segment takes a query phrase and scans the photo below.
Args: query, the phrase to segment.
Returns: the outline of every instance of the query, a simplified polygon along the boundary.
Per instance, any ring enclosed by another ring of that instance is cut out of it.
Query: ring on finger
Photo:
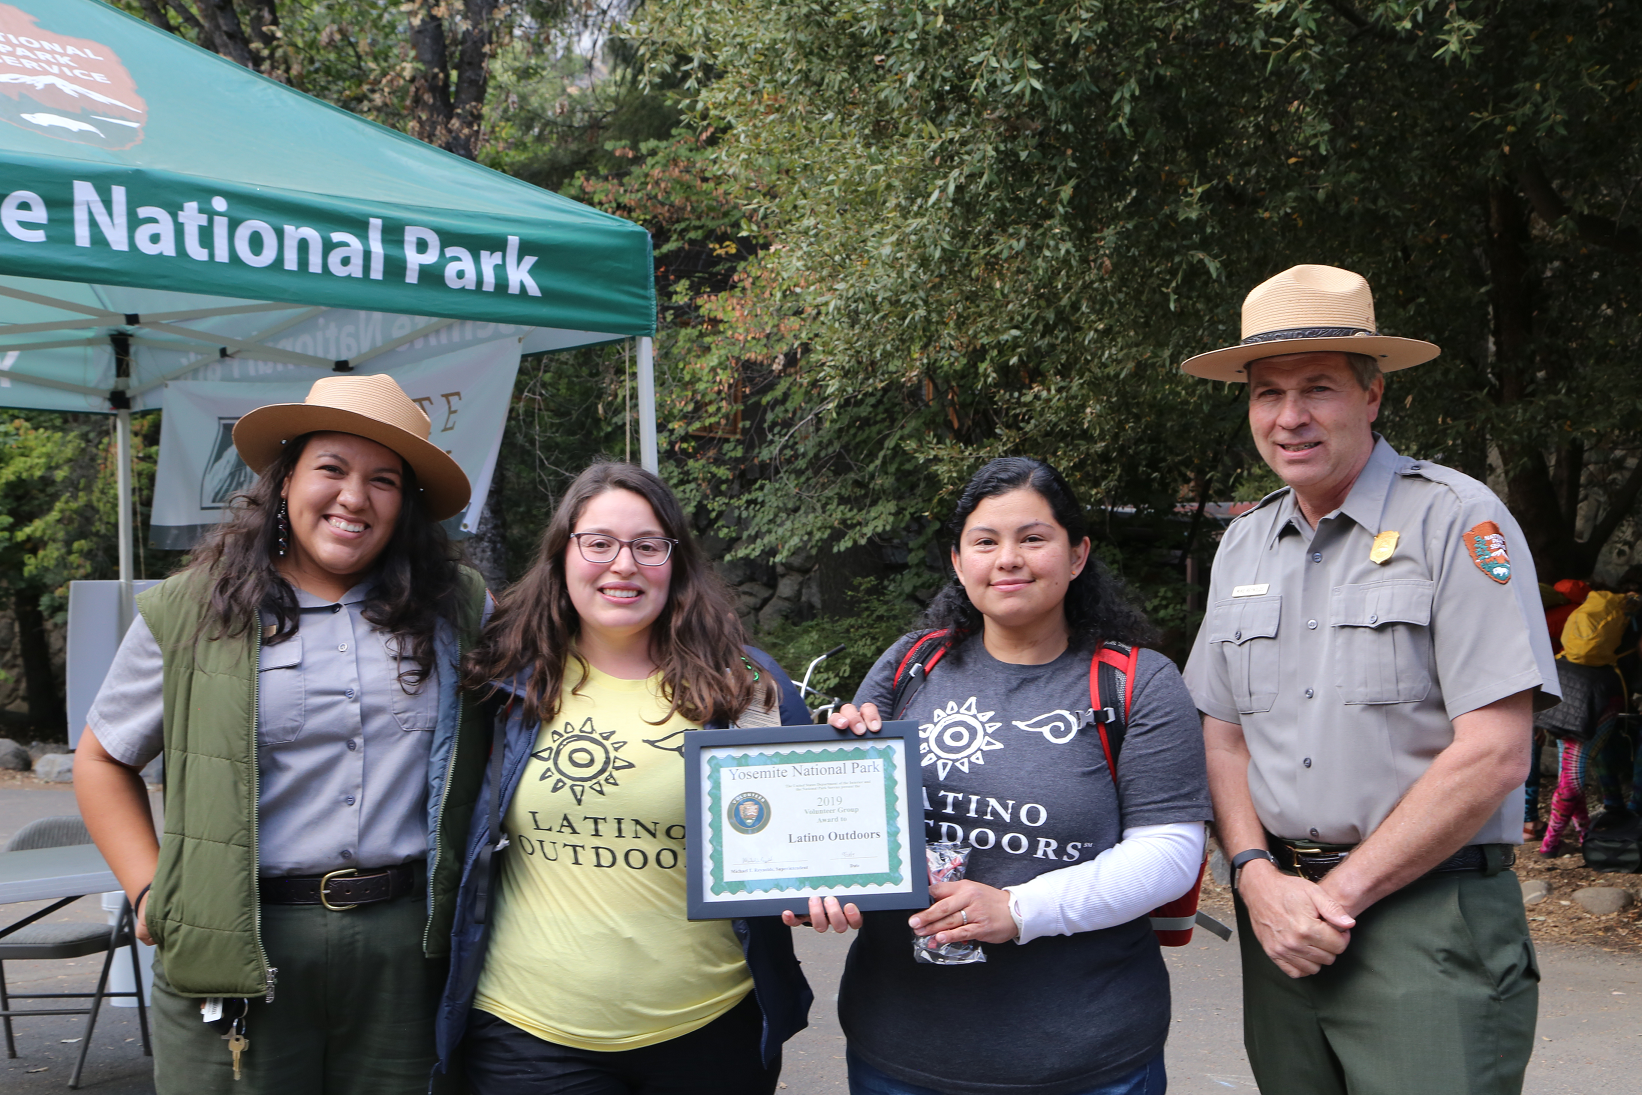
[[[967,925],[969,921],[966,909],[960,909],[960,915],[962,919],[962,924]]]

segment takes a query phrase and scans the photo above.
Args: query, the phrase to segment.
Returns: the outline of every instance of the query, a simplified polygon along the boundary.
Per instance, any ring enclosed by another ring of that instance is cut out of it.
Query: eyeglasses
[[[653,567],[665,564],[669,559],[674,546],[679,541],[663,537],[643,537],[627,540],[601,533],[582,532],[570,534],[575,539],[582,558],[591,563],[601,564],[613,562],[624,546],[629,547],[635,562],[640,565]]]

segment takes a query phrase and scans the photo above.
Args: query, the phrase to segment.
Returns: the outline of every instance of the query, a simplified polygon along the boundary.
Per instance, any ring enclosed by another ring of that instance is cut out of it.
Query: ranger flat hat
[[[432,422],[420,407],[387,375],[325,377],[315,382],[304,402],[262,406],[241,417],[233,428],[233,443],[245,463],[258,474],[277,459],[284,445],[302,435],[319,430],[355,434],[381,444],[401,456],[413,469],[430,517],[440,521],[460,513],[470,500],[471,486],[464,472],[448,454],[429,442]]]
[[[1305,352],[1334,351],[1374,356],[1384,373],[1427,362],[1440,354],[1440,348],[1429,342],[1378,334],[1370,285],[1360,274],[1325,265],[1301,265],[1290,268],[1259,285],[1247,295],[1242,310],[1242,342],[1193,357],[1180,366],[1186,374],[1228,382],[1247,381],[1247,363],[1263,358]]]

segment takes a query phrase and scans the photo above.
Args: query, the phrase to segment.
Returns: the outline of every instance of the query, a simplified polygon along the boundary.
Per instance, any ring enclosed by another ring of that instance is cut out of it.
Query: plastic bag
[[[921,937],[913,935],[913,952],[915,961],[926,964],[947,965],[960,965],[986,961],[986,956],[979,943],[972,940],[938,945],[934,943],[935,936]],[[931,842],[925,846],[929,880],[931,884],[963,879],[972,849],[969,844],[953,842]]]

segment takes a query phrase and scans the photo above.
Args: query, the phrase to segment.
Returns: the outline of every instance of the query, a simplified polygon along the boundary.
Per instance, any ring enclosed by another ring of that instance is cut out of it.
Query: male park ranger
[[[1287,485],[1230,525],[1214,562],[1209,610],[1184,676],[1203,715],[1218,838],[1235,867],[1244,979],[1245,1042],[1262,1095],[1472,1095],[1519,1092],[1534,1039],[1538,973],[1512,862],[1521,835],[1519,790],[1528,769],[1532,712],[1560,696],[1532,564],[1516,521],[1485,485],[1446,467],[1401,456],[1372,431],[1385,387],[1381,373],[1420,364],[1440,353],[1431,343],[1377,335],[1369,286],[1359,274],[1309,264],[1290,269],[1257,287],[1244,301],[1242,344],[1192,358],[1182,368],[1193,376],[1249,383],[1249,422],[1261,457]]]

